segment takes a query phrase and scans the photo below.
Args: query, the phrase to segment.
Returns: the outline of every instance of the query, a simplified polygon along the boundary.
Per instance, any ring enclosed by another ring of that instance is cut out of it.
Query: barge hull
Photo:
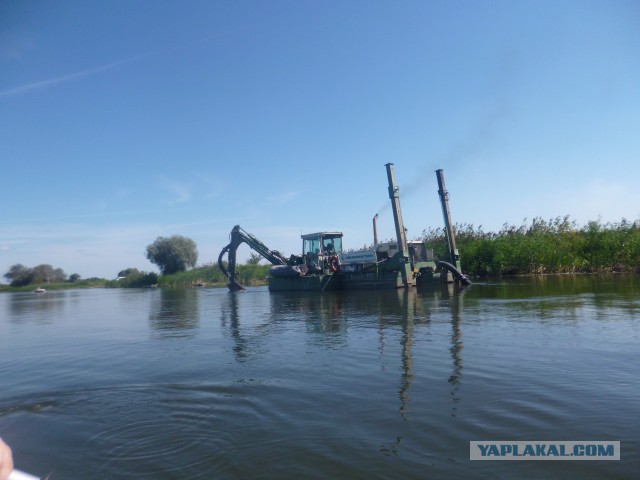
[[[313,291],[318,292],[336,290],[377,289],[399,289],[405,287],[404,280],[400,271],[394,271],[363,272],[343,273],[293,277],[269,277],[269,291]],[[413,287],[416,282],[411,282],[408,286]]]
[[[277,277],[271,276],[268,280],[268,285],[269,291],[312,291],[317,292],[341,289],[341,280],[338,275],[330,274],[328,275],[319,275],[292,277]]]
[[[341,274],[342,288],[346,290],[351,289],[397,289],[406,287],[401,271],[393,271],[361,272]],[[413,286],[413,283],[409,283],[409,287]]]

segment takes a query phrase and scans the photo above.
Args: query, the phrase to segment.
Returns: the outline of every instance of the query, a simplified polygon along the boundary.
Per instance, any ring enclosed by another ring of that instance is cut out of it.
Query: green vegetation
[[[227,283],[227,279],[222,273],[217,265],[210,264],[187,271],[158,277],[158,286],[163,287],[181,287],[198,286],[225,287]],[[238,274],[236,278],[241,284],[251,286],[262,285],[266,285],[266,276],[271,265],[267,265],[247,264],[248,265],[237,265]]]
[[[159,237],[151,244],[146,247],[146,256],[148,260],[157,265],[163,275],[172,274],[179,272],[183,272],[196,265],[198,254],[196,245],[194,241],[186,237],[179,235],[174,235],[170,237]]]
[[[592,221],[580,228],[566,216],[546,221],[540,218],[534,218],[530,225],[524,224],[519,227],[507,224],[497,233],[483,231],[481,227],[464,224],[455,226],[456,242],[461,255],[462,268],[466,273],[477,276],[543,274],[548,273],[640,272],[640,221],[630,222],[623,220],[615,224]],[[433,229],[423,232],[423,237],[438,258],[447,258],[447,250],[443,229]]]
[[[220,271],[218,267],[211,264],[198,267],[189,271],[176,273],[169,275],[163,275],[159,277],[158,285],[164,287],[186,287],[202,285],[213,286],[226,286],[226,279]]]
[[[120,288],[118,287],[131,288],[148,287],[157,284],[158,280],[158,275],[153,272],[149,273],[137,270],[136,268],[128,268],[128,269],[120,271],[116,280],[112,280],[105,282],[105,287],[110,288]]]
[[[32,268],[26,267],[21,264],[16,264],[11,266],[9,272],[5,273],[4,277],[11,281],[11,286],[16,287],[28,286],[41,283],[64,282],[67,277],[63,270],[59,268],[55,268],[48,264],[42,264]],[[81,277],[77,274],[73,274],[70,281],[76,281]]]
[[[237,265],[237,269],[238,273],[235,278],[237,282],[243,285],[266,285],[266,279],[268,272],[272,265],[246,264],[248,265]]]
[[[68,277],[61,268],[55,268],[48,264],[42,264],[32,268],[20,264],[16,264],[11,266],[8,272],[4,274],[5,279],[10,280],[10,287],[14,287],[14,291],[30,290],[35,286],[39,286],[45,283],[48,288],[80,288],[88,285],[92,286],[97,279],[81,280],[81,275],[74,273]],[[7,286],[0,286],[3,291],[10,288]]]
[[[174,288],[197,287],[226,287],[227,279],[222,273],[217,265],[209,264],[187,271],[164,275],[158,275],[154,273],[141,272],[134,268],[130,268],[120,272],[117,280],[108,281],[105,286],[109,288],[133,288],[154,286]],[[267,275],[270,265],[246,264],[248,265],[237,265],[238,274],[237,278],[240,283],[248,286],[265,285]]]

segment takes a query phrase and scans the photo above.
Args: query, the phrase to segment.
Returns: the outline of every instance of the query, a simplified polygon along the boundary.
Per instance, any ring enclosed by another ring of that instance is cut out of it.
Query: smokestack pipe
[[[374,218],[373,216],[373,245],[375,248],[378,244],[377,227],[377,222],[378,214],[375,214]]]

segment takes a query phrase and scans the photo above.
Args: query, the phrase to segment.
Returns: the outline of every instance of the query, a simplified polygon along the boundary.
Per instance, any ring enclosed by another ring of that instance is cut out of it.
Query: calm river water
[[[233,294],[223,290],[100,289],[34,293],[0,294],[0,435],[12,445],[17,468],[54,480],[130,478],[248,479],[589,478],[638,478],[640,471],[640,285],[637,278],[584,276],[523,279],[476,284],[462,292],[438,288],[433,290],[308,294],[270,294],[264,287]],[[469,442],[473,440],[620,440],[622,461],[469,461]]]

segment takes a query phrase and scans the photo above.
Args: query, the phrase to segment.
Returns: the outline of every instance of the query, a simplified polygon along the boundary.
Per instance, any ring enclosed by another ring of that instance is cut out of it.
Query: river
[[[442,287],[424,290],[271,294],[261,286],[234,294],[222,289],[101,289],[0,294],[0,434],[12,447],[17,468],[50,479],[232,479],[613,478],[637,478],[640,462],[640,280],[624,276],[553,276],[479,282],[462,291]],[[620,441],[621,461],[470,461],[470,441]]]

